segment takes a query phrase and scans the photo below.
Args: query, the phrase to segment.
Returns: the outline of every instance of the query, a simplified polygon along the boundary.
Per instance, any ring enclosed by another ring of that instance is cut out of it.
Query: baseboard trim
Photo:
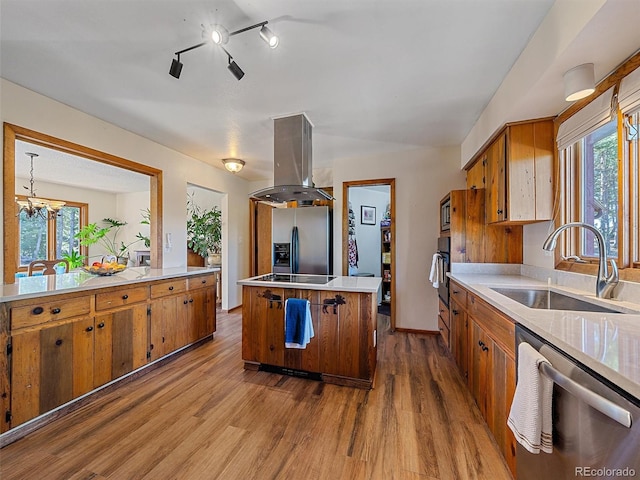
[[[437,331],[425,330],[411,329],[396,327],[396,332],[408,333],[426,335],[437,335],[441,332]]]

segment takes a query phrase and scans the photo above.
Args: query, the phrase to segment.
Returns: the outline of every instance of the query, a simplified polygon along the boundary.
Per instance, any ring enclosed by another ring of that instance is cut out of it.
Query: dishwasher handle
[[[556,384],[574,396],[602,413],[613,420],[628,428],[631,428],[632,422],[632,417],[630,412],[611,401],[584,387],[561,373],[546,362],[542,362],[539,367],[540,371],[549,378]]]

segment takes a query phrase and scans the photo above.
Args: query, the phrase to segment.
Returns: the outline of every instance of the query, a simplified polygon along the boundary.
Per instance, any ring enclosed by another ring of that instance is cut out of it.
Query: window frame
[[[47,260],[52,260],[56,259],[57,235],[56,230],[57,217],[47,221]],[[86,203],[72,201],[68,200],[51,198],[51,200],[61,201],[65,202],[65,207],[76,207],[80,209],[80,229],[88,224],[88,211],[89,205]],[[20,265],[20,249],[18,248],[16,252],[16,272],[27,272],[28,265]],[[20,224],[19,215],[15,215],[15,225],[16,245],[20,245]],[[80,246],[80,255],[88,255],[88,247],[84,246]],[[26,200],[28,196],[22,195],[16,195],[16,199],[22,200]]]
[[[637,139],[629,140],[627,133],[626,117],[616,105],[618,148],[618,196],[619,200],[618,219],[618,255],[615,259],[620,269],[620,278],[624,280],[640,281],[640,200],[638,196],[640,192],[640,181],[637,177],[640,172],[640,143]],[[579,221],[581,204],[577,196],[577,181],[580,177],[581,162],[575,162],[575,157],[580,152],[576,150],[578,143],[563,150],[556,149],[556,167],[555,171],[556,187],[556,214],[554,218],[556,227],[570,221]],[[614,91],[615,99],[623,77],[640,67],[640,53],[636,53],[620,66],[597,86],[593,95],[575,103],[555,118],[556,137],[560,125],[612,87],[616,87]],[[580,257],[585,263],[578,263],[564,258],[569,255],[575,255],[579,250],[581,233],[579,229],[567,229],[560,238],[560,244],[555,253],[555,269],[596,275],[598,267],[598,258]],[[636,110],[630,114],[635,114],[640,120],[640,112]]]

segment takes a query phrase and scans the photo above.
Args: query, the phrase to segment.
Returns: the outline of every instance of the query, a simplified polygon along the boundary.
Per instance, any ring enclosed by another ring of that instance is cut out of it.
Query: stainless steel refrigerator
[[[332,274],[332,253],[331,214],[327,206],[318,207],[284,208],[273,208],[272,213],[272,257],[273,273]]]

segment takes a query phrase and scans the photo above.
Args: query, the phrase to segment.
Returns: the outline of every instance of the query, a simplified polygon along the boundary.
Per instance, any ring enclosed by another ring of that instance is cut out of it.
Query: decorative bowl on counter
[[[107,276],[122,272],[126,269],[125,265],[113,262],[107,263],[99,263],[97,262],[90,266],[84,266],[83,270],[89,273],[102,276]]]

